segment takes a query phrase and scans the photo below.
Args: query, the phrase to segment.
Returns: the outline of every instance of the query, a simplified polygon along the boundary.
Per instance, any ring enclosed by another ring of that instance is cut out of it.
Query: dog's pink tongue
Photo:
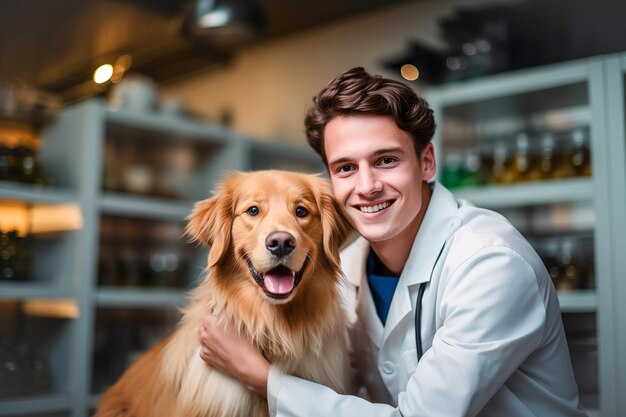
[[[264,274],[264,285],[268,291],[274,294],[286,294],[293,290],[295,280],[293,274],[288,269],[279,267],[272,270]]]

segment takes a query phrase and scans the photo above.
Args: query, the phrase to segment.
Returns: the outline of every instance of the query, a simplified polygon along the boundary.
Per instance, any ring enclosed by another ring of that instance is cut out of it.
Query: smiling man
[[[392,117],[372,114],[347,115],[335,116],[325,127],[325,154],[335,196],[352,224],[368,242],[384,266],[399,277],[408,256],[411,244],[417,234],[430,198],[430,188],[427,183],[435,174],[435,162],[432,144],[427,144],[418,161],[410,134],[398,128]]]
[[[458,199],[433,179],[436,167],[432,138],[436,124],[428,104],[405,85],[355,68],[341,74],[316,96],[305,120],[308,142],[322,157],[328,169],[336,201],[361,236],[342,252],[342,268],[348,282],[345,289],[357,396],[340,395],[326,387],[281,372],[266,361],[260,353],[233,334],[215,325],[209,314],[201,327],[202,359],[245,383],[249,388],[267,396],[270,416],[352,416],[365,417],[396,416],[453,417],[470,416],[527,417],[536,416],[584,416],[571,366],[556,293],[542,261],[520,233],[500,215]]]

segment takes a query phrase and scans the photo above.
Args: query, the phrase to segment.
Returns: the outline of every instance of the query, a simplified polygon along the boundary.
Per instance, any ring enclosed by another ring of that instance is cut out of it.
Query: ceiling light
[[[256,0],[194,0],[185,16],[183,27],[183,34],[195,37],[198,41],[212,45],[225,47],[232,46],[256,39],[260,35],[266,30],[266,15]]]
[[[201,16],[198,21],[198,25],[203,28],[212,28],[224,26],[230,22],[232,18],[230,10],[222,8],[213,10]]]
[[[409,81],[414,81],[418,79],[420,74],[418,69],[415,65],[411,64],[406,64],[401,67],[400,71],[403,78]]]
[[[97,68],[94,72],[93,79],[95,83],[100,84],[104,83],[110,79],[113,74],[113,66],[109,64],[104,64]]]

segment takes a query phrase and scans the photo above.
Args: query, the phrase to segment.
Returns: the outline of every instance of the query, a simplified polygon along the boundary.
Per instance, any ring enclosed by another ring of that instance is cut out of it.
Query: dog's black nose
[[[265,243],[267,249],[274,255],[280,258],[285,256],[292,252],[296,245],[295,239],[290,233],[286,232],[279,231],[270,233],[266,238]]]

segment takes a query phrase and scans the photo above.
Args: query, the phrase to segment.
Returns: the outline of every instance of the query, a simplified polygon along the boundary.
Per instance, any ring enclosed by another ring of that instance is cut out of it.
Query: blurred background
[[[177,322],[186,291],[200,280],[207,253],[181,236],[193,203],[208,196],[226,171],[274,168],[323,173],[322,161],[306,146],[302,120],[312,97],[338,73],[355,66],[403,81],[429,100],[439,125],[434,140],[438,161],[437,178],[460,197],[505,214],[531,242],[544,261],[558,291],[573,365],[583,402],[591,416],[626,416],[626,325],[626,257],[622,256],[626,242],[626,3],[614,0],[407,0],[320,0],[312,3],[281,0],[0,0],[0,416],[80,417],[91,415],[100,395],[139,354],[166,335]]]

